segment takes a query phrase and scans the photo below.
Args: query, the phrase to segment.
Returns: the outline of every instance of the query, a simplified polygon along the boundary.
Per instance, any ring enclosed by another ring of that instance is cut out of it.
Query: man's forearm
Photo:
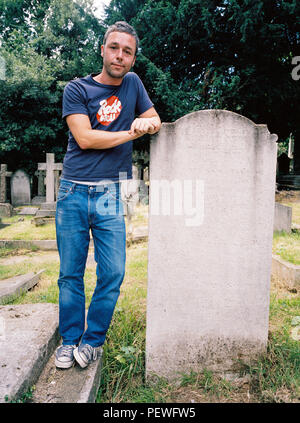
[[[135,119],[128,131],[119,131],[115,132],[92,129],[88,116],[80,114],[74,114],[67,116],[67,123],[72,134],[81,149],[105,149],[112,148],[138,138],[147,133],[152,134],[158,131],[161,125],[159,117],[139,118]]]
[[[78,137],[74,136],[81,149],[105,149],[114,147],[127,142],[134,139],[138,138],[138,135],[132,135],[127,131],[122,131],[114,132],[98,130],[88,129]]]

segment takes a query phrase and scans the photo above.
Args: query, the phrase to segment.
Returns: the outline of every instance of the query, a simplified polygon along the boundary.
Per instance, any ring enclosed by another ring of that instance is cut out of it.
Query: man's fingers
[[[136,134],[141,135],[148,133],[150,133],[155,130],[155,124],[151,121],[149,119],[143,118],[138,118],[134,120],[129,131],[130,134],[132,135]]]

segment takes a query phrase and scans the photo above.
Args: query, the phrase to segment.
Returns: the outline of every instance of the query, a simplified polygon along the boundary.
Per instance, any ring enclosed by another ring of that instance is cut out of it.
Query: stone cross
[[[275,189],[277,136],[270,134],[266,125],[257,125],[245,117],[229,111],[219,110],[204,110],[188,114],[173,123],[164,123],[159,133],[152,138],[150,149],[150,179],[147,312],[146,347],[146,377],[156,375],[172,379],[182,372],[188,373],[192,370],[198,372],[205,368],[215,372],[235,371],[239,360],[247,363],[265,353],[267,348]]]
[[[7,165],[5,164],[1,164],[0,177],[0,203],[5,203],[6,201],[6,186],[7,188],[6,179],[7,177],[11,177],[12,176],[12,172],[8,172],[7,169]]]
[[[61,171],[63,166],[62,163],[55,163],[55,160],[54,153],[47,153],[46,156],[46,163],[38,163],[38,170],[45,170],[46,172],[46,203],[53,203],[55,200],[55,171]]]
[[[45,194],[45,171],[41,170],[37,170],[34,175],[38,177],[38,196],[44,196]]]

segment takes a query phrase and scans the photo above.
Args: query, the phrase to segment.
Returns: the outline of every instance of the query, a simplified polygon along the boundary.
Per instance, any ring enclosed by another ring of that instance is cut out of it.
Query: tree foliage
[[[45,152],[55,152],[57,161],[63,159],[67,145],[67,128],[61,117],[61,107],[63,88],[70,79],[87,74],[100,67],[99,37],[103,32],[103,28],[93,14],[90,1],[54,0],[41,1],[37,0],[2,0],[0,8],[0,32],[1,48],[0,53],[6,65],[5,76],[0,82],[0,158],[2,163],[7,163],[11,171],[20,166],[32,174],[37,168],[37,163],[45,160]]]
[[[185,114],[196,110],[216,108],[231,110],[246,116],[256,123],[266,123],[271,131],[277,133],[280,139],[286,139],[290,133],[300,134],[299,117],[300,81],[294,81],[291,75],[293,57],[300,56],[300,1],[291,0],[112,0],[106,11],[103,23],[94,17],[91,0],[0,0],[0,55],[5,59],[6,75],[0,82],[0,162],[8,163],[11,171],[21,166],[30,171],[34,170],[38,161],[44,161],[46,152],[55,152],[57,160],[62,160],[67,144],[67,129],[61,118],[61,104],[63,88],[69,80],[102,69],[99,45],[107,26],[118,20],[126,20],[136,28],[141,40],[141,50],[136,61],[135,70],[143,81],[163,121],[173,121]],[[134,143],[136,159],[146,164],[148,144],[145,136],[145,142]]]

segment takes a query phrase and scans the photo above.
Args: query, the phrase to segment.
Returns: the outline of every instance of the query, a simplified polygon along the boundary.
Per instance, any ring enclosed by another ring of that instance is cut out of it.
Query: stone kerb
[[[204,110],[187,115],[172,123],[163,124],[161,130],[151,141],[150,158],[150,188],[147,320],[146,345],[146,377],[156,374],[170,378],[181,372],[206,368],[216,371],[234,370],[238,358],[248,362],[266,350],[268,329],[269,293],[271,269],[276,167],[277,136],[269,133],[266,125],[257,125],[248,119],[235,113],[221,110]]]

